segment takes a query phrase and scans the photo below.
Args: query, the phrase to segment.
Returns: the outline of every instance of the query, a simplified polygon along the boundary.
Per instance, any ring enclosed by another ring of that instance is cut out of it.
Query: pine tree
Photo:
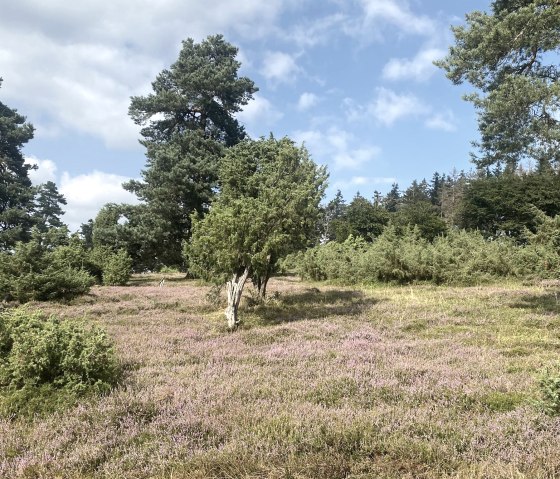
[[[0,101],[0,251],[12,250],[17,242],[29,239],[33,221],[31,214],[33,207],[34,192],[28,173],[31,167],[26,164],[21,150],[24,144],[33,138],[33,126],[26,122],[24,117]],[[0,77],[0,86],[3,81]]]
[[[144,217],[149,223],[158,248],[157,255],[162,263],[171,266],[179,266],[181,262],[181,242],[190,236],[191,215],[194,211],[200,216],[206,212],[218,186],[217,179],[218,166],[225,147],[234,145],[244,138],[246,132],[234,116],[250,100],[257,89],[249,78],[237,76],[241,64],[236,60],[237,48],[226,42],[220,34],[196,43],[191,39],[185,40],[178,59],[169,69],[163,70],[152,84],[153,93],[146,96],[132,97],[129,112],[135,122],[143,126],[141,143],[146,147],[147,164],[142,173],[142,181],[132,181],[124,185],[126,189],[136,194],[147,206]]]

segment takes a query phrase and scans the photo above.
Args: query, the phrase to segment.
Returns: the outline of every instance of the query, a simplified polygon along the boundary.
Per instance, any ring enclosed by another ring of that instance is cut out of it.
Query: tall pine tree
[[[21,150],[24,144],[33,138],[33,126],[26,122],[24,117],[0,101],[0,251],[12,250],[16,242],[28,239],[33,222],[31,215],[33,207],[34,193],[28,173],[31,167],[24,162],[24,158]],[[0,86],[3,81],[0,77]]]
[[[238,143],[246,134],[234,115],[250,100],[257,89],[249,78],[237,76],[241,64],[236,60],[237,48],[226,42],[220,34],[196,43],[191,39],[184,41],[178,60],[169,69],[163,70],[152,84],[153,93],[132,98],[129,113],[136,123],[143,126],[141,143],[146,147],[147,164],[142,173],[142,181],[132,181],[124,185],[126,189],[137,194],[140,199],[146,203],[152,229],[150,233],[158,247],[157,255],[158,264],[176,266],[181,264],[181,242],[190,236],[191,214],[195,212],[201,215],[206,212],[217,188],[217,170],[224,148]]]

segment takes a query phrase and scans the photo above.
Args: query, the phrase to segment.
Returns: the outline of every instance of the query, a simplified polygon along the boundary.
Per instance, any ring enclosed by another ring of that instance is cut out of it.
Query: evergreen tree
[[[391,189],[387,194],[384,199],[384,207],[388,212],[393,213],[397,211],[401,202],[401,198],[398,184],[393,182]]]
[[[0,251],[7,250],[12,250],[17,242],[29,239],[33,222],[31,215],[33,204],[34,192],[28,174],[31,167],[24,162],[24,158],[21,150],[24,144],[33,138],[33,126],[26,122],[24,117],[0,101]],[[3,81],[0,77],[0,86]]]
[[[245,77],[237,77],[240,64],[236,59],[237,48],[226,42],[220,34],[208,38],[197,44],[191,39],[185,40],[178,59],[170,68],[161,72],[152,84],[153,93],[132,98],[129,113],[136,123],[143,126],[141,143],[146,147],[147,164],[142,173],[142,181],[131,181],[124,185],[126,189],[136,194],[147,206],[144,216],[151,228],[150,236],[156,240],[158,261],[169,266],[181,265],[181,242],[190,235],[192,213],[203,214],[207,211],[217,187],[217,170],[224,148],[235,144],[245,137],[244,129],[234,116],[252,97],[257,90],[252,81]]]
[[[382,233],[389,220],[389,215],[387,211],[380,207],[374,205],[364,197],[357,193],[347,209],[346,219],[351,228],[352,234],[359,236],[370,241]]]
[[[352,232],[350,226],[346,219],[346,214],[348,207],[340,190],[337,190],[335,197],[330,201],[324,209],[324,220],[325,224],[324,231],[324,239],[331,241],[336,241],[343,242]]]
[[[51,181],[39,185],[36,189],[34,210],[32,215],[36,226],[41,232],[45,232],[51,228],[62,228],[64,225],[60,218],[64,213],[61,206],[67,204],[66,200],[63,195],[59,193],[55,183]]]
[[[417,226],[422,237],[431,240],[446,232],[446,224],[440,216],[438,208],[432,203],[428,184],[425,179],[418,183],[415,179],[402,197],[400,209],[394,215],[393,220],[395,224],[403,226]]]
[[[479,91],[466,97],[477,108],[481,141],[477,144],[481,155],[474,160],[478,167],[494,166],[504,167],[511,172],[524,160],[536,161],[541,172],[560,166],[560,70],[557,57],[560,50],[560,3],[556,0],[494,0],[491,13],[475,11],[467,15],[465,26],[453,27],[455,42],[446,58],[437,64],[447,71],[447,76],[457,85],[467,80]]]

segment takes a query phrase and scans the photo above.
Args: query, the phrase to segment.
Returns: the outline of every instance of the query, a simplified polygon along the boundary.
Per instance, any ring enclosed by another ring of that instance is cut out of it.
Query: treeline
[[[352,235],[371,242],[381,235],[386,227],[391,224],[397,227],[416,226],[422,238],[431,241],[456,229],[475,230],[488,239],[507,237],[523,243],[527,231],[534,233],[542,220],[542,214],[554,218],[560,211],[560,175],[554,171],[540,172],[517,171],[513,173],[484,171],[476,173],[443,175],[436,172],[429,183],[425,180],[415,181],[402,192],[395,183],[387,194],[374,193],[373,198],[367,199],[358,193],[348,204],[340,192],[323,208],[323,223],[321,227],[323,242],[330,241],[342,242]]]

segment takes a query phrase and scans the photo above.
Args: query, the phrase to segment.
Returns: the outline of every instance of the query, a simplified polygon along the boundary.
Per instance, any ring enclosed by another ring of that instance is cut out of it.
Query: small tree
[[[299,148],[288,138],[277,140],[272,137],[255,141],[247,140],[228,150],[220,168],[219,175],[222,190],[210,211],[202,220],[193,219],[193,236],[186,248],[186,258],[192,273],[210,280],[227,284],[228,304],[226,311],[228,326],[233,330],[239,323],[237,311],[243,288],[248,278],[252,278],[258,289],[261,298],[265,296],[267,283],[276,266],[279,259],[290,253],[304,248],[313,242],[318,232],[317,223],[320,213],[319,204],[326,186],[327,174],[324,167],[319,167],[312,161],[304,148]]]

